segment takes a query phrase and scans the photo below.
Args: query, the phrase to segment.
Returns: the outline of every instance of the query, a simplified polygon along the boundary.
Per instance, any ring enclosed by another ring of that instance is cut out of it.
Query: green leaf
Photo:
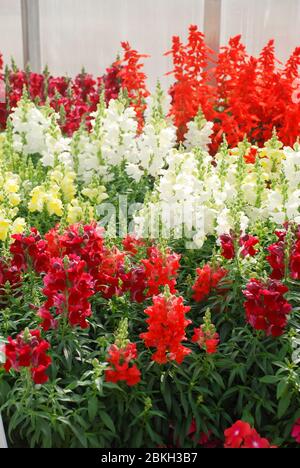
[[[92,423],[93,422],[96,416],[98,408],[98,401],[96,397],[95,396],[91,396],[93,397],[89,398],[88,405],[88,411],[89,419]]]
[[[290,393],[286,393],[284,397],[282,397],[279,403],[278,408],[277,414],[278,418],[280,418],[285,415],[290,405],[291,401],[292,394]]]
[[[103,422],[111,431],[111,432],[116,433],[116,431],[114,423],[110,416],[105,412],[101,412],[100,415],[100,417]]]
[[[279,400],[287,390],[288,388],[288,381],[284,379],[280,381],[277,387],[277,400]]]
[[[262,383],[269,384],[273,384],[278,382],[278,376],[267,375],[263,377],[258,380]]]

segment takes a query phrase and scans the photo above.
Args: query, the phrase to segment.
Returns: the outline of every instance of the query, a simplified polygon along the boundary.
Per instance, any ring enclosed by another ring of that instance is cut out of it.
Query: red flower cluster
[[[93,280],[95,293],[100,292],[104,298],[109,299],[114,296],[129,292],[133,301],[142,302],[147,297],[151,297],[160,293],[162,287],[168,285],[171,293],[175,293],[176,277],[178,272],[180,256],[167,249],[164,253],[154,246],[148,247],[146,257],[137,261],[135,256],[140,248],[142,255],[146,249],[144,241],[130,237],[124,238],[123,245],[126,251],[122,252],[115,246],[109,248],[104,245],[104,230],[94,222],[85,226],[79,223],[69,227],[61,233],[59,225],[47,232],[43,239],[34,227],[29,235],[19,234],[13,236],[14,241],[11,245],[10,250],[13,256],[11,265],[18,270],[25,271],[30,268],[39,274],[48,272],[51,260],[74,256],[85,262],[85,269],[91,276]],[[126,272],[125,263],[131,266]]]
[[[178,130],[178,140],[182,140],[187,129],[187,123],[196,116],[200,106],[208,119],[212,119],[214,114],[212,112],[213,106],[211,100],[213,96],[212,91],[212,87],[208,84],[209,76],[205,69],[207,68],[209,57],[212,52],[206,45],[204,41],[204,35],[198,31],[196,26],[191,25],[189,29],[188,43],[185,46],[177,35],[173,37],[172,49],[164,55],[172,54],[174,67],[174,70],[167,74],[173,74],[175,78],[175,82],[169,91],[172,97],[172,102],[171,115]]]
[[[213,354],[217,352],[217,347],[219,343],[219,337],[218,333],[210,333],[205,331],[203,325],[199,328],[195,328],[194,331],[194,335],[192,339],[193,342],[197,343],[200,347],[201,348],[206,350],[207,354]]]
[[[217,347],[219,343],[219,335],[216,331],[216,327],[214,325],[211,321],[211,314],[209,309],[205,312],[204,323],[198,328],[194,328],[194,334],[192,338],[192,341],[198,344],[200,348],[205,350],[207,354],[213,354],[217,352]]]
[[[292,429],[291,435],[296,441],[296,442],[300,444],[300,418],[298,418],[295,423]]]
[[[278,238],[278,241],[268,247],[269,252],[268,261],[273,270],[271,276],[273,279],[282,279],[285,275],[285,268],[288,267],[291,279],[300,280],[300,226],[292,226],[293,230],[290,232],[291,238],[289,242],[286,242],[286,239],[288,226],[285,226],[285,230],[275,232]],[[286,255],[290,255],[286,265]]]
[[[174,37],[171,53],[173,57],[175,83],[170,90],[173,100],[171,113],[178,128],[178,137],[181,141],[186,130],[186,124],[195,117],[200,105],[206,118],[215,122],[213,142],[213,150],[217,151],[219,145],[222,141],[222,135],[225,133],[230,146],[236,146],[246,133],[251,142],[260,146],[272,136],[273,127],[277,129],[279,138],[286,145],[292,146],[300,132],[300,109],[299,100],[294,98],[296,91],[295,84],[299,78],[300,47],[296,48],[284,66],[278,68],[274,48],[274,41],[270,41],[257,58],[248,55],[245,48],[241,42],[241,35],[230,39],[228,46],[222,48],[217,57],[210,58],[210,52],[206,46],[203,34],[197,30],[197,26],[190,26],[188,42],[184,46],[178,37]],[[205,71],[209,62],[213,63],[209,73]],[[214,82],[214,86],[209,85]]]
[[[193,299],[198,302],[200,302],[204,299],[210,294],[213,289],[217,288],[221,280],[227,275],[228,271],[219,267],[215,268],[206,263],[203,268],[199,268],[196,270],[197,274],[197,278],[192,288],[194,292]]]
[[[215,328],[216,327],[212,326],[212,330],[207,330],[204,324],[199,328],[194,328],[194,335],[192,339],[192,341],[198,344],[200,348],[205,349],[207,354],[213,354],[217,352],[217,347],[219,343],[219,335],[216,331],[215,333]]]
[[[171,293],[175,294],[176,279],[180,265],[180,255],[174,253],[169,249],[162,253],[156,246],[152,246],[147,249],[147,257],[140,260],[139,264],[133,265],[129,272],[125,273],[121,276],[123,284],[123,292],[129,291],[132,300],[139,302],[143,302],[148,297],[160,294],[162,288],[168,286]],[[126,249],[131,249],[131,255],[137,252],[137,248],[145,246],[142,240],[134,240],[126,238],[124,245]]]
[[[111,345],[108,351],[108,356],[107,360],[110,366],[105,370],[106,381],[116,383],[119,381],[125,381],[128,386],[133,386],[140,382],[141,378],[141,374],[139,370],[136,365],[131,362],[137,358],[137,353],[136,344],[132,343],[128,343],[125,348],[119,348],[116,344]]]
[[[155,246],[148,248],[147,259],[140,260],[143,266],[144,266],[147,285],[147,297],[151,297],[160,293],[160,288],[167,285],[169,288],[172,295],[176,292],[175,285],[176,287],[176,278],[180,265],[180,255],[172,252],[168,249],[163,253]]]
[[[282,335],[287,322],[287,316],[290,312],[292,307],[284,297],[284,295],[288,290],[288,288],[280,282],[276,280],[270,280],[263,282],[257,279],[251,279],[243,293],[246,298],[244,305],[246,313],[246,320],[251,326],[257,330],[264,330],[267,335],[271,335],[275,337]]]
[[[58,324],[57,320],[53,315],[53,313],[67,319],[71,326],[79,325],[83,329],[88,327],[88,323],[86,319],[91,315],[91,306],[88,300],[94,293],[94,283],[91,275],[86,272],[86,262],[75,255],[70,255],[69,257],[59,258],[51,258],[48,272],[44,278],[44,285],[43,294],[47,297],[47,301],[39,310],[39,316],[43,319],[41,327],[45,330],[51,328],[55,328]]]
[[[141,70],[144,65],[140,63],[140,59],[149,57],[146,55],[139,54],[136,50],[132,49],[128,42],[122,42],[121,44],[124,52],[124,56],[122,60],[116,63],[116,66],[121,65],[121,69],[117,75],[121,82],[121,88],[125,90],[128,94],[131,106],[135,109],[139,126],[138,127],[139,131],[142,130],[144,122],[144,112],[146,108],[146,104],[145,100],[150,94],[146,86],[146,75]]]
[[[46,354],[50,347],[49,343],[41,338],[41,334],[39,330],[30,331],[27,329],[18,335],[15,340],[8,336],[8,343],[4,347],[4,352],[6,357],[6,361],[4,367],[7,372],[12,368],[17,371],[20,371],[20,368],[29,368],[34,382],[36,384],[42,384],[48,382],[48,377],[46,372],[52,362],[50,357]]]
[[[149,317],[146,321],[148,324],[148,332],[140,334],[140,338],[143,339],[147,347],[154,347],[157,349],[151,359],[160,364],[163,364],[174,360],[181,364],[185,356],[189,355],[191,350],[183,346],[182,341],[187,341],[185,329],[192,322],[186,319],[185,314],[191,309],[183,305],[183,298],[168,294],[153,297],[153,305],[149,307],[145,310],[145,314]]]
[[[6,284],[8,283],[13,290],[18,288],[19,285],[20,287],[21,281],[21,276],[19,271],[17,267],[8,263],[0,258],[0,296],[4,293],[4,289]]]
[[[20,271],[24,271],[31,267],[38,273],[43,273],[47,271],[49,266],[49,255],[46,250],[47,248],[47,242],[42,239],[36,228],[31,228],[31,232],[29,235],[19,234],[12,235],[13,242],[10,247],[10,251],[13,256],[12,261],[12,265],[16,267]]]
[[[235,423],[228,429],[224,433],[225,437],[225,441],[224,448],[235,449],[263,449],[278,448],[275,446],[271,446],[268,440],[260,436],[257,431],[253,428],[247,423],[240,420]]]
[[[242,257],[246,257],[247,255],[256,256],[257,250],[253,247],[259,243],[259,239],[256,237],[247,234],[243,236],[239,239],[238,243],[241,248],[241,252]],[[225,258],[230,260],[234,258],[236,254],[235,250],[234,235],[224,234],[220,236],[220,240],[222,249],[221,255]]]
[[[134,237],[136,236],[130,235],[128,235],[123,239],[122,244],[124,249],[127,254],[132,254],[130,255],[135,256],[139,251],[142,247],[145,247],[145,242],[141,239]]]
[[[5,128],[7,116],[6,108],[13,109],[17,104],[21,98],[25,87],[27,88],[30,98],[40,105],[44,105],[47,99],[53,109],[61,115],[60,124],[62,131],[67,135],[72,135],[74,131],[78,130],[82,122],[85,122],[90,129],[90,114],[96,110],[99,99],[99,97],[103,88],[107,105],[111,99],[117,99],[121,86],[122,79],[120,74],[122,69],[122,65],[113,64],[102,77],[95,78],[91,75],[83,72],[72,79],[64,76],[60,77],[49,76],[48,70],[45,70],[43,74],[39,74],[15,69],[7,71],[6,77],[0,75],[0,87],[2,83],[4,85],[4,78],[8,84],[7,102],[1,105],[0,114],[0,128]]]

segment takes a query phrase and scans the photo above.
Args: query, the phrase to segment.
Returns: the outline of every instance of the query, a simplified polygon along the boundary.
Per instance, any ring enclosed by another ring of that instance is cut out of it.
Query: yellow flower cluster
[[[75,182],[76,176],[74,172],[62,166],[58,166],[50,172],[45,182],[41,185],[35,187],[30,194],[31,198],[28,205],[29,212],[41,212],[45,210],[49,213],[50,216],[55,215],[59,217],[62,217],[64,213],[64,206],[73,200],[76,194],[76,187]]]
[[[23,218],[17,217],[19,211],[18,207],[21,203],[20,188],[20,177],[16,174],[9,172],[5,172],[0,169],[0,240],[5,241],[8,235],[22,232],[25,228],[25,221]]]

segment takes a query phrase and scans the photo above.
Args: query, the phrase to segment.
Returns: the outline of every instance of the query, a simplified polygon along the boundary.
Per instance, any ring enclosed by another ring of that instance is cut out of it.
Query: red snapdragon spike
[[[205,264],[203,268],[199,268],[196,270],[197,274],[196,280],[192,288],[194,292],[193,299],[198,302],[200,302],[206,298],[211,292],[213,290],[217,288],[220,282],[227,274],[227,270],[220,268],[215,268],[215,269],[208,264]]]
[[[256,256],[257,250],[253,247],[259,243],[259,239],[257,237],[246,234],[240,238],[238,242],[241,248],[240,253],[242,257],[251,256]],[[220,241],[222,249],[221,255],[225,258],[229,260],[233,259],[236,254],[235,250],[234,235],[224,234],[220,236]]]
[[[277,280],[268,280],[267,282],[263,282],[257,279],[251,279],[243,293],[246,298],[244,305],[246,313],[246,320],[251,326],[257,330],[264,330],[266,334],[275,337],[282,335],[287,323],[287,315],[291,312],[292,307],[283,296],[288,290],[288,288]]]
[[[4,260],[0,259],[0,295],[1,297],[4,293],[4,289],[6,284],[9,283],[10,286],[13,291],[17,291],[22,281],[21,275],[19,269],[14,265],[12,265]]]
[[[107,106],[111,99],[117,99],[119,95],[121,88],[122,81],[121,78],[122,65],[114,63],[110,68],[107,68],[106,73],[102,78],[103,83],[105,88],[105,99]],[[98,85],[99,87],[99,82]]]
[[[295,423],[292,429],[291,435],[295,440],[296,442],[300,444],[300,418],[298,418]]]
[[[215,327],[213,325],[211,329],[206,329],[205,325],[203,325],[199,328],[194,328],[194,334],[192,338],[193,342],[198,344],[200,348],[204,349],[205,350],[207,354],[215,354],[217,351],[217,347],[219,343],[219,334],[215,331]]]
[[[119,381],[123,381],[129,386],[133,386],[140,382],[141,378],[141,374],[139,370],[136,365],[132,362],[138,358],[137,353],[136,344],[132,343],[128,343],[125,348],[120,348],[115,344],[110,346],[108,353],[107,361],[109,365],[105,372],[106,381],[116,383]]]
[[[136,238],[132,235],[128,235],[122,240],[123,247],[126,253],[131,255],[134,256],[139,252],[140,248],[144,247],[145,246],[145,242],[141,239]]]
[[[144,313],[149,316],[146,321],[148,324],[148,331],[139,336],[143,339],[147,347],[154,347],[157,349],[151,358],[159,364],[164,364],[171,360],[181,364],[186,355],[190,354],[191,350],[183,346],[182,342],[187,340],[186,335],[186,327],[192,322],[186,319],[185,314],[191,309],[183,305],[183,298],[174,296],[166,297],[162,295],[153,297],[153,305],[147,308]]]
[[[70,255],[64,259],[58,258],[52,258],[50,262],[50,267],[44,279],[44,286],[43,293],[47,299],[45,303],[39,310],[39,315],[42,320],[41,326],[46,330],[50,328],[56,328],[58,325],[57,320],[57,316],[66,315],[70,326],[79,326],[83,329],[89,326],[87,318],[91,316],[91,306],[88,300],[94,293],[94,282],[92,276],[85,271],[87,266],[85,261],[74,255]],[[54,312],[56,316],[53,316]]]
[[[11,264],[21,271],[26,271],[30,265],[37,273],[42,273],[46,272],[49,266],[50,256],[47,250],[47,243],[41,237],[39,233],[35,228],[31,228],[31,235],[19,234],[12,235],[13,242],[10,247],[10,251],[13,256]]]
[[[224,234],[220,236],[220,240],[222,249],[221,255],[225,258],[229,260],[234,258],[235,256],[235,252],[234,241],[232,236],[228,234]]]
[[[47,354],[47,352],[50,348],[50,344],[41,338],[41,334],[39,330],[35,330],[31,331],[27,330],[21,333],[14,339],[8,336],[8,343],[4,347],[4,352],[6,357],[6,361],[4,366],[7,373],[11,368],[19,372],[22,367],[29,368],[33,379],[34,383],[41,384],[48,382],[48,377],[46,373],[47,370],[51,364],[51,359]]]
[[[140,260],[144,267],[147,287],[147,297],[151,297],[160,293],[162,287],[168,286],[172,295],[175,293],[176,279],[180,265],[180,255],[173,253],[169,248],[164,254],[155,246],[153,246],[148,249],[147,259]]]
[[[168,286],[172,294],[176,292],[176,278],[178,273],[180,256],[174,253],[169,248],[164,254],[155,246],[151,246],[147,251],[147,258],[142,259],[139,264],[133,266],[127,273],[122,273],[121,278],[123,283],[122,288],[124,292],[129,291],[132,300],[138,302],[142,302],[148,297],[159,294],[164,287]],[[136,255],[138,248],[144,247],[143,240],[135,241],[131,238],[125,240],[125,248],[130,251],[130,255]]]
[[[241,253],[241,254],[244,257],[248,256],[246,255],[255,256],[257,252],[257,250],[253,247],[259,243],[259,239],[256,237],[249,235],[243,235],[245,236],[241,237],[239,243],[242,248]]]
[[[297,240],[294,244],[294,245],[291,252],[290,261],[290,270],[292,279],[299,280],[300,280],[300,240]]]
[[[300,226],[296,225],[293,225],[293,230],[291,238],[289,242],[290,245],[287,245],[286,240],[287,231],[289,226],[285,224],[283,231],[277,231],[275,232],[278,238],[278,241],[268,247],[269,255],[267,256],[267,260],[272,268],[272,272],[271,277],[275,279],[283,279],[285,275],[285,268],[288,267],[290,277],[295,280],[300,280]],[[286,266],[286,255],[288,249],[289,251],[289,258]]]
[[[128,273],[123,273],[120,277],[122,281],[122,288],[123,292],[129,292],[131,300],[135,302],[142,303],[146,299],[146,295],[147,281],[145,269],[143,266],[132,267]]]
[[[246,422],[240,420],[235,423],[228,429],[224,431],[225,440],[224,447],[228,449],[253,448],[276,448],[275,446],[271,446],[268,440],[260,437],[256,430],[254,429]]]

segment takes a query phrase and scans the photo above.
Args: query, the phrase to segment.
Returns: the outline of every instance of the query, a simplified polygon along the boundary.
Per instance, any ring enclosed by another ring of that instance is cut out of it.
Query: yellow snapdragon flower
[[[11,233],[14,234],[19,234],[23,232],[24,232],[26,226],[26,222],[24,218],[16,218],[13,223]]]
[[[15,193],[12,193],[8,195],[8,199],[11,206],[14,207],[18,206],[21,202],[21,198],[19,194]]]
[[[13,194],[18,192],[20,187],[20,181],[18,176],[13,174],[11,174],[5,182],[3,187],[5,192],[8,194]]]
[[[46,206],[48,211],[50,215],[55,215],[59,217],[63,216],[63,204],[59,196],[59,192],[55,190],[51,191],[47,194]]]
[[[71,202],[74,198],[76,194],[76,188],[74,183],[75,179],[75,173],[70,172],[65,174],[65,176],[61,182],[61,185],[60,185],[64,198],[66,202]]]
[[[1,241],[5,241],[7,237],[9,231],[9,227],[11,223],[12,222],[8,219],[7,219],[0,215],[0,239]]]
[[[31,200],[29,201],[28,208],[30,212],[34,212],[39,211],[37,212],[42,212],[44,208],[45,198],[46,200],[46,194],[42,186],[36,186],[31,192],[30,197],[31,195]]]
[[[108,198],[108,196],[106,192],[106,188],[103,186],[99,186],[94,188],[88,187],[84,188],[81,192],[83,196],[87,197],[91,202],[96,203],[100,203],[104,200]]]
[[[67,218],[67,222],[70,224],[74,224],[82,220],[84,214],[83,210],[78,201],[79,200],[73,199],[68,207]]]

